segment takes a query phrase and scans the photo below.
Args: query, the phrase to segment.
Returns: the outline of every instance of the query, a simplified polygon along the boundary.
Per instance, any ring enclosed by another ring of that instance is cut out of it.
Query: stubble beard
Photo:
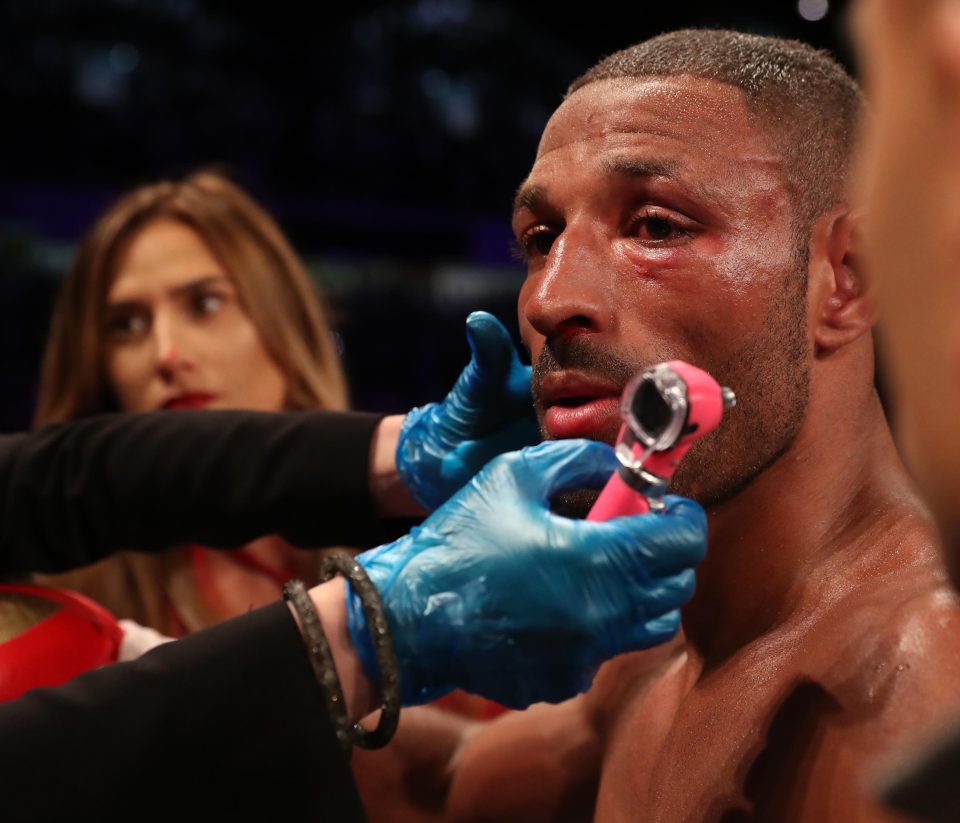
[[[721,385],[731,386],[739,398],[735,408],[726,412],[720,428],[695,444],[682,461],[670,485],[670,492],[694,499],[706,508],[720,504],[738,495],[790,449],[805,419],[810,391],[809,346],[806,329],[806,254],[796,260],[797,268],[788,275],[787,282],[770,305],[762,329],[733,354],[712,365],[705,356],[706,368]],[[543,408],[537,396],[539,381],[548,372],[558,368],[577,368],[625,384],[633,374],[652,364],[672,359],[663,352],[654,353],[658,359],[644,363],[628,362],[618,356],[584,344],[582,335],[555,349],[545,345],[533,369],[534,396],[542,439],[550,439],[544,427]],[[556,513],[575,518],[585,517],[600,493],[596,490],[582,490],[555,497],[551,507]]]

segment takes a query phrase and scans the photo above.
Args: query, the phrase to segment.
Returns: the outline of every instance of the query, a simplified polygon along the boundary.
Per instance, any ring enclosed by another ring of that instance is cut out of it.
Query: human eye
[[[226,301],[226,295],[210,289],[206,289],[197,292],[191,296],[190,305],[191,310],[196,316],[201,317],[213,315],[220,311]]]
[[[523,262],[529,263],[537,259],[545,257],[549,254],[556,239],[560,235],[557,231],[543,224],[538,224],[520,233],[515,243],[515,255]]]
[[[690,221],[673,212],[648,207],[642,210],[631,222],[628,228],[628,233],[640,241],[654,245],[667,245],[684,240],[692,234],[693,227]]]
[[[148,331],[150,323],[149,315],[144,309],[136,307],[120,307],[108,310],[105,320],[106,331],[108,339],[115,343],[121,344],[139,339]]]

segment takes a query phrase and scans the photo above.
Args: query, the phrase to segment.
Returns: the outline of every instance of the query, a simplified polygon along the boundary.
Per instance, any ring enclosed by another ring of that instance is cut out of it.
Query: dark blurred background
[[[0,432],[26,428],[32,415],[37,370],[53,297],[79,237],[114,197],[129,187],[216,163],[273,211],[331,300],[356,407],[396,412],[442,395],[468,357],[462,329],[465,314],[479,307],[495,312],[516,331],[515,300],[523,275],[510,250],[509,209],[514,190],[529,169],[542,128],[571,80],[602,56],[663,31],[686,26],[723,26],[798,38],[830,50],[849,66],[844,2],[821,0],[715,3],[561,4],[526,4],[453,0],[338,4],[194,0],[0,0]]]

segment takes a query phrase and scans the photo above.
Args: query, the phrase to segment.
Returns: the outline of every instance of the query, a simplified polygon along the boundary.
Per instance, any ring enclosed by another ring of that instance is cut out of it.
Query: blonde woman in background
[[[72,420],[104,412],[192,408],[230,408],[268,411],[347,408],[347,387],[321,301],[302,264],[274,220],[235,184],[216,174],[202,171],[182,181],[145,185],[125,195],[102,216],[83,239],[56,306],[43,363],[36,424]],[[192,545],[160,556],[125,552],[79,571],[43,578],[44,582],[85,593],[120,618],[127,618],[171,636],[179,636],[277,599],[286,580],[296,576],[315,583],[316,554],[296,550],[277,537],[265,537],[233,552],[215,552]]]

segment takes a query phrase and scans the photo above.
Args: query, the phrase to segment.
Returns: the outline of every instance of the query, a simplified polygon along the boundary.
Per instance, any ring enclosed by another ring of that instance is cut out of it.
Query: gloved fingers
[[[511,367],[507,385],[506,400],[510,407],[518,406],[523,409],[533,409],[532,384],[532,367],[521,363],[518,357],[514,352],[514,362]]]
[[[489,672],[477,677],[477,682],[468,687],[468,691],[482,695],[513,709],[522,710],[535,703],[544,702],[554,704],[564,702],[589,689],[597,670],[595,665],[578,664],[580,656],[577,649],[568,648],[562,658],[552,658],[539,655],[526,656],[509,662],[504,670],[491,677]]]
[[[695,501],[678,495],[669,494],[664,496],[662,501],[664,505],[667,514],[682,516],[686,517],[692,520],[702,520],[705,524],[706,520],[706,514],[702,507]]]
[[[678,610],[688,602],[695,592],[696,581],[694,572],[691,568],[679,574],[654,580],[634,579],[631,570],[623,570],[617,565],[612,565],[600,575],[597,568],[593,568],[594,576],[582,575],[585,582],[579,588],[585,606],[580,613],[591,616],[584,624],[590,633],[599,637],[606,636],[612,646],[617,647],[616,637],[632,638],[629,627],[624,631],[623,624],[625,620],[631,625],[652,623],[659,618]]]
[[[531,417],[514,420],[494,434],[480,439],[465,442],[455,449],[455,460],[448,460],[443,467],[443,478],[456,488],[456,484],[463,485],[470,480],[470,466],[475,473],[496,457],[506,452],[515,451],[539,442],[539,430],[535,419]]]
[[[470,313],[466,321],[466,337],[472,353],[472,362],[475,366],[481,379],[505,381],[512,367],[522,368],[512,339],[508,331],[494,315],[483,311]]]
[[[495,444],[500,453],[507,451],[513,451],[540,444],[540,430],[532,406],[529,415],[515,419],[503,427],[494,438],[490,438],[491,442]]]
[[[612,448],[608,444],[582,439],[573,439],[558,441],[550,441],[506,455],[507,465],[514,474],[520,490],[534,493],[544,502],[554,496],[565,492],[588,488],[601,488],[619,464]]]
[[[622,651],[640,650],[650,648],[672,640],[680,629],[681,623],[681,615],[679,609],[677,609],[646,621],[635,628],[633,635],[631,648]]]
[[[521,365],[511,337],[498,319],[485,312],[475,312],[468,317],[466,328],[467,339],[472,353],[471,359],[460,375],[444,403],[452,424],[470,427],[476,425],[479,419],[490,418],[494,421],[514,415],[517,401],[523,407],[532,403],[530,383],[530,368]]]
[[[396,578],[411,561],[415,557],[430,546],[417,539],[421,531],[421,526],[414,526],[410,532],[393,542],[363,552],[355,558],[367,573],[382,597],[387,597]]]
[[[683,501],[661,513],[615,518],[602,525],[618,528],[619,540],[609,543],[608,550],[618,550],[636,562],[640,562],[648,575],[655,578],[673,575],[696,565],[703,559],[706,549],[707,530],[706,517],[701,507],[693,501]]]
[[[410,531],[391,542],[365,550],[354,557],[364,566],[385,558],[387,562],[391,562],[400,555],[411,551],[411,544],[415,543],[422,530],[422,525],[416,525],[411,527]]]
[[[597,667],[593,666],[577,669],[570,666],[565,666],[550,672],[540,672],[539,682],[524,695],[523,704],[515,708],[525,708],[534,703],[560,704],[588,690],[592,684]]]
[[[651,615],[658,615],[678,609],[687,603],[694,593],[696,585],[696,577],[693,569],[686,569],[678,574],[654,580],[650,585],[646,586],[642,598],[647,613]]]

